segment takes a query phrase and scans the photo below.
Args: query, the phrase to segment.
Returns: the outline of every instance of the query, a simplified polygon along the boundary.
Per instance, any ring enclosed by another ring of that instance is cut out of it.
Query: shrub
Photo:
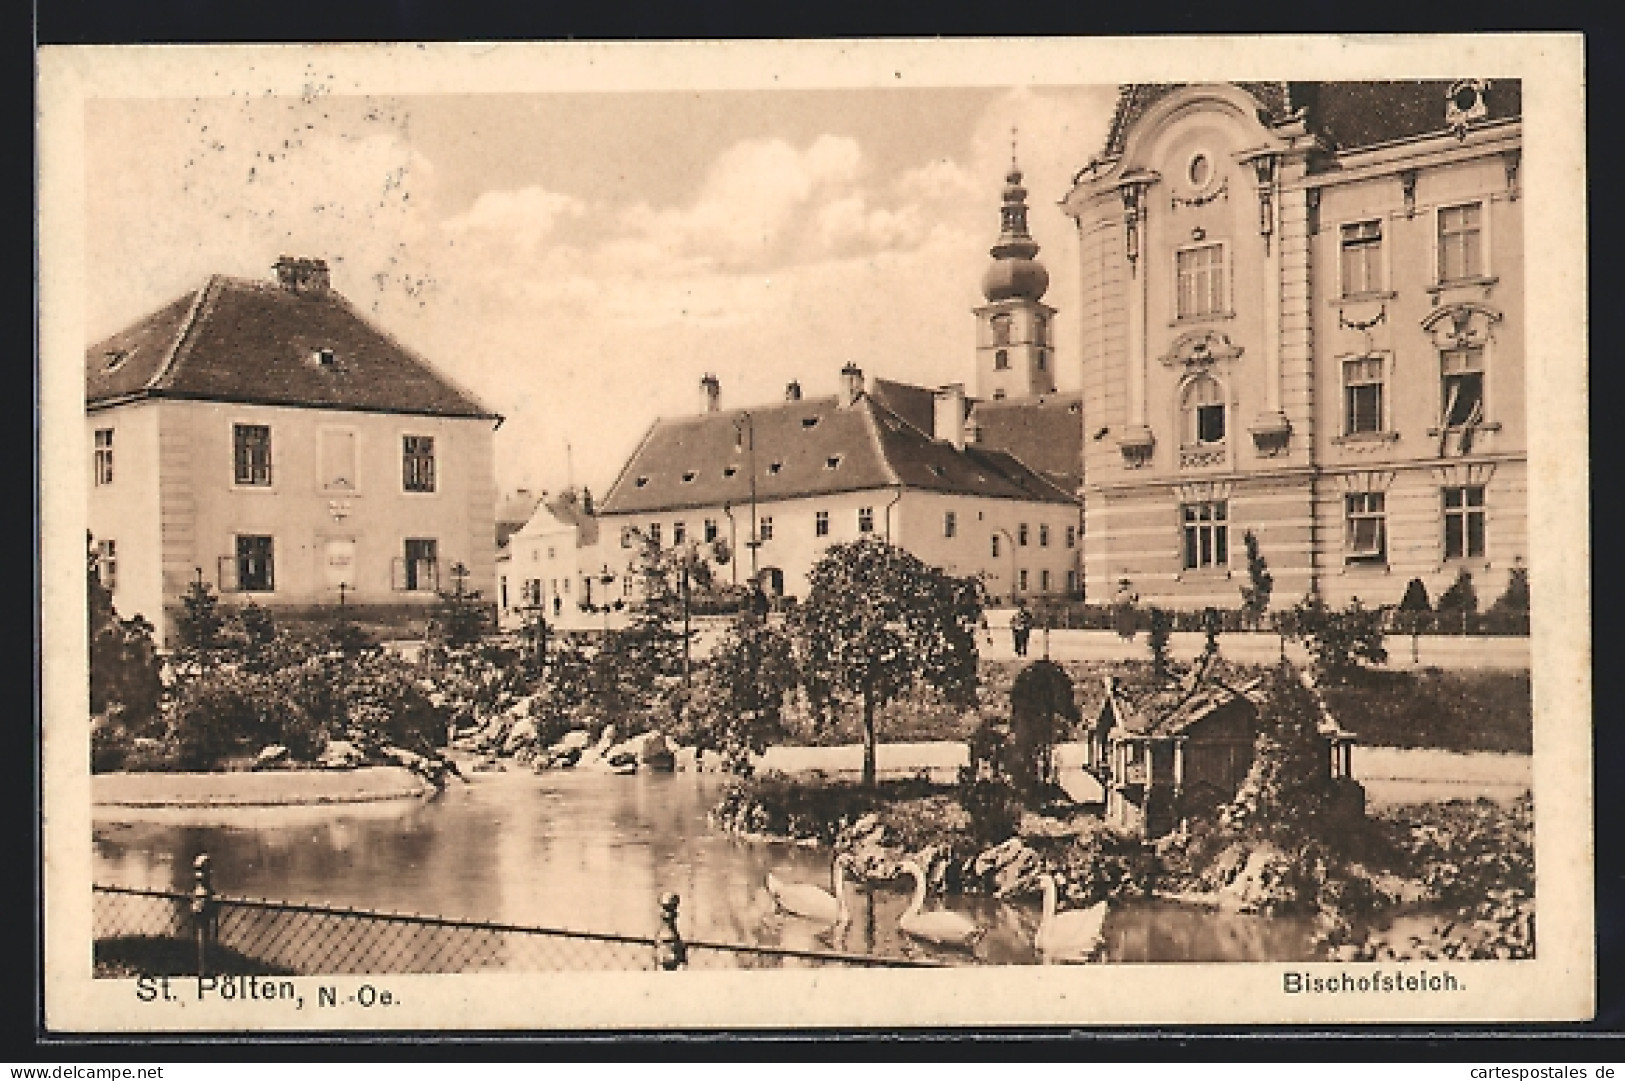
[[[987,845],[999,844],[1017,834],[1023,811],[1023,799],[1021,793],[1007,781],[997,778],[966,779],[960,786],[958,797],[961,806],[969,818],[971,835],[978,844]]]
[[[1304,641],[1313,658],[1317,677],[1326,682],[1343,682],[1364,664],[1385,664],[1388,658],[1384,645],[1383,614],[1380,609],[1366,609],[1357,597],[1342,611],[1330,609],[1317,593],[1312,593],[1290,611],[1282,622],[1282,631],[1288,637]]]
[[[1071,680],[1060,666],[1048,660],[1040,660],[1029,665],[1017,675],[1010,692],[1010,736],[1007,746],[1006,773],[1018,793],[1029,801],[1038,796],[1051,779],[1057,719],[1076,723],[1079,717]]]
[[[182,597],[182,610],[176,618],[176,632],[180,646],[184,649],[206,655],[217,646],[225,621],[218,609],[218,599],[214,592],[202,579],[200,572]]]
[[[1329,774],[1326,741],[1318,732],[1321,710],[1315,696],[1289,665],[1283,664],[1266,677],[1264,703],[1259,707],[1253,762],[1233,800],[1221,811],[1221,821],[1232,831],[1289,845],[1307,839],[1321,839],[1336,826],[1337,797]]]
[[[1255,628],[1261,626],[1271,598],[1274,582],[1273,575],[1269,572],[1266,558],[1262,554],[1257,538],[1253,531],[1247,530],[1243,536],[1247,563],[1248,583],[1240,587],[1243,614],[1249,626]]]
[[[1166,681],[1171,674],[1169,646],[1172,620],[1168,612],[1158,607],[1152,607],[1150,611],[1148,645],[1151,656],[1153,676],[1159,682]]]
[[[1478,608],[1478,600],[1471,574],[1464,568],[1460,568],[1452,584],[1439,598],[1437,610],[1445,627],[1467,633]]]
[[[1506,589],[1484,614],[1483,629],[1492,633],[1507,634],[1529,634],[1530,598],[1528,568],[1516,564],[1510,571]]]

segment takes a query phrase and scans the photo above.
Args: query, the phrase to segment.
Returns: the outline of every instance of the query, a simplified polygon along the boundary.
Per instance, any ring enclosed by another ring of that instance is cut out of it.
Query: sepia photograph
[[[1593,1006],[1582,78],[1578,36],[1472,38],[47,48],[41,52],[41,328],[46,1018],[59,1031],[870,1026],[1585,1019]]]

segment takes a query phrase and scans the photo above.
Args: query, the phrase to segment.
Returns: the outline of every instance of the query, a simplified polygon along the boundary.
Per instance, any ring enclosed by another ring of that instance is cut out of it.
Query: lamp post
[[[734,420],[736,431],[736,451],[743,446],[747,453],[747,464],[750,508],[749,529],[746,543],[751,553],[751,579],[755,581],[758,571],[758,561],[757,550],[760,544],[758,536],[756,472],[754,448],[754,421],[750,411],[741,411],[739,419]]]

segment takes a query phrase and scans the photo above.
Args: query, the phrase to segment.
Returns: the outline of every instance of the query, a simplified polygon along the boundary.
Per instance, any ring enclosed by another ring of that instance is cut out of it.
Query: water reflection
[[[635,935],[651,935],[657,927],[657,898],[668,890],[682,896],[682,932],[690,939],[931,959],[943,963],[1035,964],[1032,944],[1040,916],[1036,898],[1015,905],[979,897],[933,897],[929,903],[962,911],[989,929],[971,952],[917,942],[900,933],[898,920],[910,903],[910,882],[849,884],[850,923],[839,930],[777,912],[763,885],[770,870],[790,881],[828,883],[829,851],[806,846],[746,841],[711,829],[705,819],[725,779],[688,773],[626,776],[563,772],[480,774],[430,800],[320,808],[267,808],[210,819],[95,823],[95,878],[102,883],[188,890],[193,857],[205,850],[213,857],[216,887],[226,893],[353,907]],[[1310,956],[1307,922],[1212,914],[1164,903],[1115,909],[1106,922],[1106,959],[1117,961],[1304,960]]]

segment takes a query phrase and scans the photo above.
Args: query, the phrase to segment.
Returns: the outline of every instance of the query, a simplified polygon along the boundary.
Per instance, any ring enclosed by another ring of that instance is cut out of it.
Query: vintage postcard
[[[43,48],[39,64],[46,1023],[66,1032],[752,1028],[1581,1020],[1594,1011],[1582,40],[1572,34],[1444,37]]]

